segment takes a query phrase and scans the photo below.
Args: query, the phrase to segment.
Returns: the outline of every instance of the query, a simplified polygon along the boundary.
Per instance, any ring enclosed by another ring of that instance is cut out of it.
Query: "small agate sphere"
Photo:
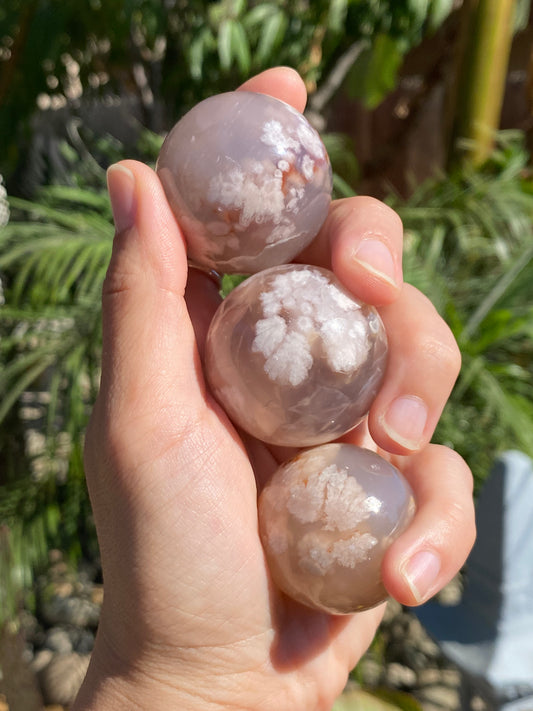
[[[211,97],[199,103],[178,122],[166,137],[157,162],[157,170],[172,209],[184,231],[190,261],[198,267],[224,273],[253,273],[269,267],[291,261],[317,234],[326,217],[331,199],[332,179],[329,158],[320,137],[304,116],[286,103],[266,95],[243,91],[234,91]]]
[[[234,289],[220,305],[211,323],[206,342],[206,373],[213,393],[235,424],[259,439],[272,444],[302,447],[325,443],[341,436],[354,427],[366,416],[384,376],[387,352],[386,333],[376,309],[357,301],[328,270],[305,265],[281,265],[254,275]]]
[[[415,508],[412,490],[400,472],[393,466],[374,452],[346,444],[328,444],[308,450],[280,467],[261,493],[259,500],[259,530],[273,581],[288,596],[308,606],[333,614],[348,614],[370,608],[384,601],[388,597],[381,576],[381,564],[387,548],[406,528],[412,519]]]

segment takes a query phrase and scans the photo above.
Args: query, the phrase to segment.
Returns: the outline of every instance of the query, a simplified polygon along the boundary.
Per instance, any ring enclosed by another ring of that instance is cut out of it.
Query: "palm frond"
[[[484,479],[496,455],[504,449],[516,447],[533,454],[533,298],[533,193],[527,168],[527,153],[522,146],[507,143],[483,170],[437,179],[420,187],[408,202],[400,204],[395,197],[390,201],[402,217],[406,231],[404,265],[406,278],[427,294],[454,332],[461,349],[463,360],[462,370],[434,438],[455,448],[467,459],[479,484]]]
[[[0,423],[17,422],[18,437],[42,440],[42,446],[33,454],[26,445],[24,457],[9,457],[11,429],[0,430],[0,456],[11,462],[15,469],[4,472],[0,492],[0,513],[7,529],[12,563],[10,577],[13,591],[17,590],[17,582],[26,584],[50,547],[59,546],[65,551],[80,554],[82,547],[94,547],[94,531],[91,540],[80,543],[81,530],[90,531],[90,508],[83,478],[81,454],[85,426],[98,383],[101,345],[101,320],[100,293],[111,250],[113,229],[108,201],[103,189],[99,192],[54,186],[44,190],[38,202],[11,199],[11,221],[0,233],[0,268],[6,302],[0,309]],[[26,419],[24,401],[42,395],[42,416],[36,425]],[[18,597],[13,593],[6,602],[14,603]]]

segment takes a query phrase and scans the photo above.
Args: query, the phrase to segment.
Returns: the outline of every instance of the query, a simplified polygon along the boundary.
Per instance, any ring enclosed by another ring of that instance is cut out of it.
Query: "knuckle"
[[[472,472],[462,457],[455,451],[439,445],[439,453],[442,458],[441,465],[450,475],[449,487],[445,496],[441,498],[440,505],[441,520],[444,524],[444,538],[452,537],[461,542],[461,547],[468,551],[472,548],[476,537],[475,509],[473,491],[474,482]]]
[[[357,196],[333,201],[329,221],[337,228],[350,230],[355,222],[363,231],[369,225],[373,226],[372,232],[377,231],[383,232],[384,237],[394,232],[401,234],[403,230],[403,223],[398,213],[392,208],[377,198],[369,196]]]
[[[131,291],[135,283],[137,275],[131,270],[125,270],[124,268],[118,269],[113,265],[110,266],[104,280],[102,290],[102,294],[104,298]]]
[[[450,374],[455,378],[459,373],[461,366],[461,353],[451,333],[438,336],[425,336],[419,346],[419,350],[427,362],[438,371]]]
[[[466,524],[470,524],[472,519],[472,508],[470,504],[462,500],[451,499],[446,502],[443,512],[443,515],[449,526],[454,530],[463,529]]]
[[[441,523],[439,527],[441,533],[436,535],[441,540],[441,545],[448,549],[453,540],[455,543],[451,546],[454,551],[463,551],[463,559],[467,556],[475,542],[476,534],[476,530],[474,510],[473,504],[465,500],[458,500],[449,498],[445,501],[441,501],[440,519]]]
[[[113,244],[113,248],[110,261],[104,281],[102,291],[104,297],[129,291],[135,288],[139,282],[146,274],[146,265],[139,264],[135,250],[129,249],[127,239],[129,235],[125,234],[115,235]]]
[[[385,203],[377,198],[370,196],[356,196],[354,199],[354,209],[359,209],[364,208],[368,211],[389,221],[389,220],[399,226],[401,226],[402,222],[400,216],[395,210]]]
[[[448,472],[452,472],[455,480],[457,490],[465,492],[468,497],[469,504],[473,507],[473,500],[472,496],[474,489],[474,478],[471,470],[461,455],[456,451],[444,445],[434,445],[435,449],[439,450],[439,453],[443,460],[443,465]]]
[[[418,322],[431,324],[430,330],[420,329],[419,334],[418,350],[424,354],[429,360],[433,361],[443,368],[457,375],[461,367],[461,352],[452,331],[446,322],[437,312],[434,306],[428,297],[411,285],[404,284],[404,288],[409,300],[417,305],[414,310],[417,314]]]

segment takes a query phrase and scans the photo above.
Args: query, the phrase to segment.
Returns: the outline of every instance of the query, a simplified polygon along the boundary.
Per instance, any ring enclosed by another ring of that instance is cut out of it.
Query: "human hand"
[[[348,617],[331,616],[302,607],[283,596],[271,584],[257,530],[257,489],[273,471],[284,453],[246,437],[242,440],[205,386],[202,369],[205,334],[219,299],[217,285],[206,275],[187,266],[184,240],[155,173],[142,164],[126,160],[109,171],[109,184],[116,227],[112,258],[103,291],[104,344],[101,388],[86,436],[86,472],[99,539],[106,593],[92,662],[74,711],[142,708],[173,709],[328,710],[342,689],[348,674],[368,646],[383,615],[383,606]],[[396,213],[370,197],[335,202],[320,234],[299,260],[330,267],[358,298],[378,306],[389,337],[389,367],[366,424],[342,439],[377,449],[401,469],[414,488],[418,509],[412,524],[387,552],[381,573],[389,593],[406,605],[418,604],[439,590],[457,572],[470,550],[474,533],[471,474],[463,461],[452,450],[428,444],[459,370],[459,353],[450,332],[427,299],[401,280],[402,229]],[[304,110],[304,85],[293,71],[277,68],[248,81],[244,88],[272,94]]]

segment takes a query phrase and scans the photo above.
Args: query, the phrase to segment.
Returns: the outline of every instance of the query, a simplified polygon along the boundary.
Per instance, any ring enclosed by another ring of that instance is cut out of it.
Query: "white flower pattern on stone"
[[[310,268],[281,273],[273,280],[270,290],[262,293],[260,299],[264,318],[256,322],[252,352],[262,354],[265,358],[264,368],[270,379],[280,384],[298,386],[307,378],[316,358],[325,358],[333,372],[351,374],[364,363],[370,348],[365,319],[357,302],[351,298],[319,272]]]
[[[334,530],[343,531],[350,530],[370,517],[372,510],[371,506],[367,506],[367,496],[364,490],[355,478],[350,476],[343,470],[332,464],[321,470],[314,471],[311,475],[297,480],[291,487],[287,507],[290,513],[303,523],[315,523],[321,521],[325,530]]]
[[[274,147],[282,153],[288,154],[294,151],[297,152],[301,149],[301,143],[298,137],[294,137],[289,131],[285,130],[280,121],[273,119],[264,123],[262,136],[260,140],[266,145]]]
[[[253,222],[260,223],[266,220],[272,220],[275,224],[281,221],[284,208],[285,196],[283,192],[281,175],[270,175],[265,172],[245,173],[242,169],[236,168],[228,172],[219,173],[212,178],[208,186],[207,199],[214,204],[219,204],[231,210],[240,210],[239,221],[239,227],[243,229],[249,226]]]

